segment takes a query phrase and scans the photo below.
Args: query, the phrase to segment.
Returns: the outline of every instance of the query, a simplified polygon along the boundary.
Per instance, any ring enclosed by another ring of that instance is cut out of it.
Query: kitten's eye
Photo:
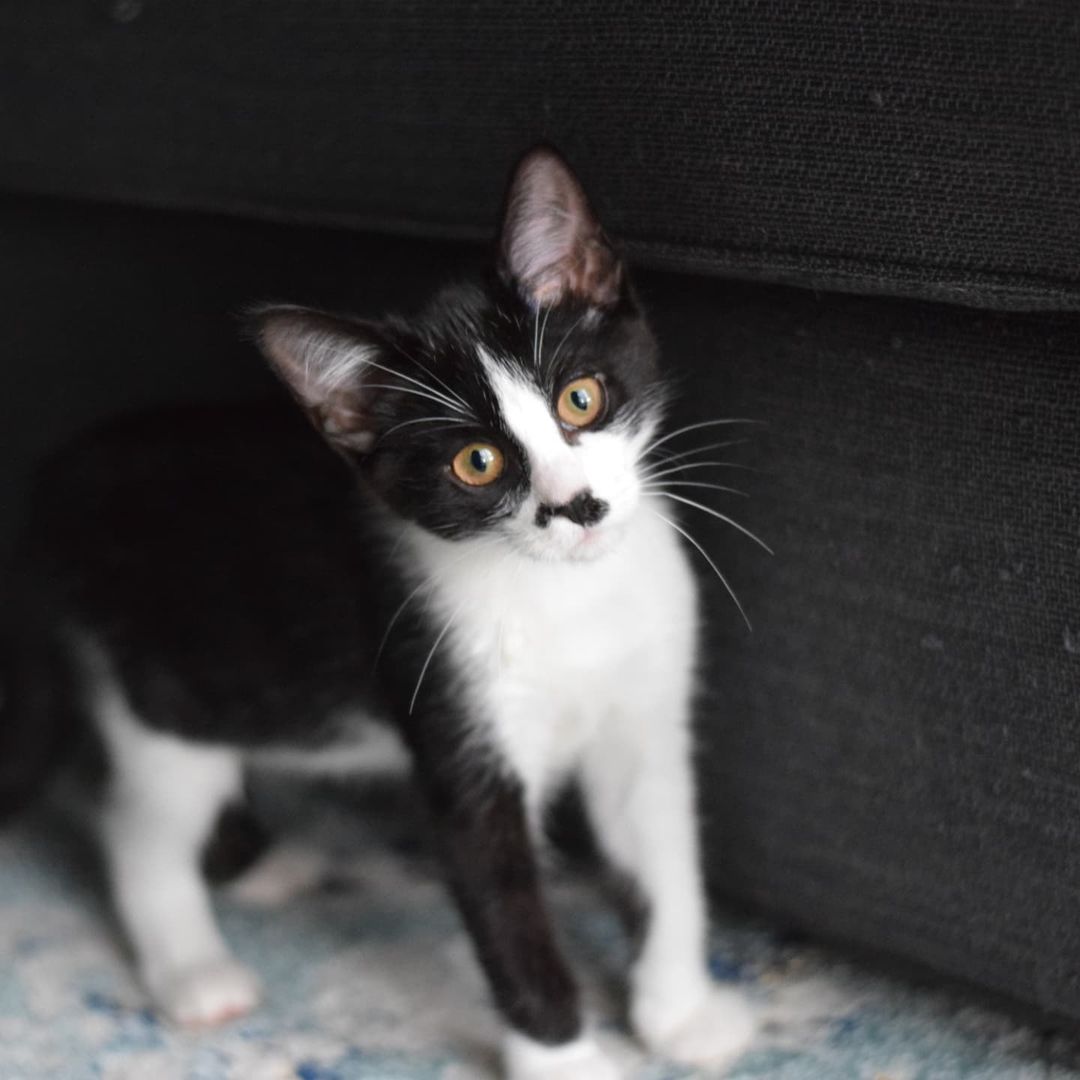
[[[567,425],[579,428],[587,426],[597,420],[603,411],[605,402],[603,385],[595,377],[582,377],[572,381],[563,388],[557,401],[557,412],[560,420]]]
[[[482,486],[490,484],[502,474],[504,466],[504,457],[499,449],[487,443],[476,442],[467,445],[456,454],[452,462],[452,469],[457,478],[471,486]]]

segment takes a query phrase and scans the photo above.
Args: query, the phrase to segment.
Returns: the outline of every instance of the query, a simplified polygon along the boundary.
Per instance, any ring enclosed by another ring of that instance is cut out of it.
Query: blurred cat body
[[[437,849],[506,1025],[505,1066],[512,1078],[592,1078],[618,1075],[591,1035],[545,910],[534,846],[545,806],[569,781],[578,785],[601,851],[635,882],[649,910],[643,945],[632,972],[631,1023],[650,1049],[692,1065],[724,1062],[744,1048],[754,1024],[736,992],[711,985],[705,965],[706,919],[695,822],[689,724],[697,643],[697,589],[670,512],[662,508],[645,461],[658,442],[665,398],[654,342],[624,269],[565,162],[543,146],[522,159],[510,183],[494,272],[484,284],[454,286],[417,317],[372,323],[291,306],[264,307],[251,316],[255,340],[316,430],[250,409],[182,411],[125,421],[71,449],[46,469],[36,491],[18,587],[10,694],[2,723],[55,734],[81,722],[97,733],[107,764],[101,827],[115,900],[145,984],[160,1008],[182,1024],[219,1023],[256,1005],[257,981],[230,955],[214,921],[199,859],[222,811],[242,798],[244,771],[262,766],[350,773],[407,759],[428,807]]]

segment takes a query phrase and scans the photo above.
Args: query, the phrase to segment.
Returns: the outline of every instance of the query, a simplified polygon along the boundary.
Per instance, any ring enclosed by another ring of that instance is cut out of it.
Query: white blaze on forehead
[[[533,490],[541,504],[563,505],[588,486],[582,464],[564,438],[546,397],[537,385],[523,376],[516,375],[499,363],[482,347],[477,346],[478,355],[499,405],[504,422],[526,452],[531,472]]]

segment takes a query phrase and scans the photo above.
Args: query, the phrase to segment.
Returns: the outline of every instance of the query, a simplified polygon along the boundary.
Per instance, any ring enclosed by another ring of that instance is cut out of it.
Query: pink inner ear
[[[368,428],[361,374],[376,352],[375,346],[361,342],[347,329],[335,324],[331,318],[316,312],[287,310],[264,320],[259,337],[260,345],[279,375],[286,383],[316,426],[331,442],[362,451],[370,449],[375,437]]]
[[[532,302],[539,306],[551,305],[572,296],[598,307],[612,306],[618,299],[622,277],[621,265],[607,243],[579,183],[562,161],[550,152],[540,151],[526,159],[520,166],[512,186],[503,233],[503,254],[507,269]]]

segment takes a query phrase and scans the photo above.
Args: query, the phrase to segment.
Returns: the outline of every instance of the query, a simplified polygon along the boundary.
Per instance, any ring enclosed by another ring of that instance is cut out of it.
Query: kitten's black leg
[[[201,859],[202,872],[208,881],[216,885],[225,884],[236,880],[255,865],[270,848],[272,838],[244,802],[229,803],[221,812],[211,834],[203,848]]]
[[[576,986],[556,946],[541,891],[520,793],[501,783],[476,802],[467,792],[448,805],[444,799],[437,833],[452,888],[493,989],[498,1006],[512,1027],[541,1043],[557,1044],[577,1038],[582,1026]]]
[[[514,1078],[613,1077],[617,1074],[584,1033],[578,990],[556,943],[544,901],[521,786],[493,770],[485,775],[484,766],[448,768],[445,759],[432,763],[419,754],[418,771],[432,817],[439,851],[451,886],[500,1011],[509,1026],[506,1048],[508,1073]]]

